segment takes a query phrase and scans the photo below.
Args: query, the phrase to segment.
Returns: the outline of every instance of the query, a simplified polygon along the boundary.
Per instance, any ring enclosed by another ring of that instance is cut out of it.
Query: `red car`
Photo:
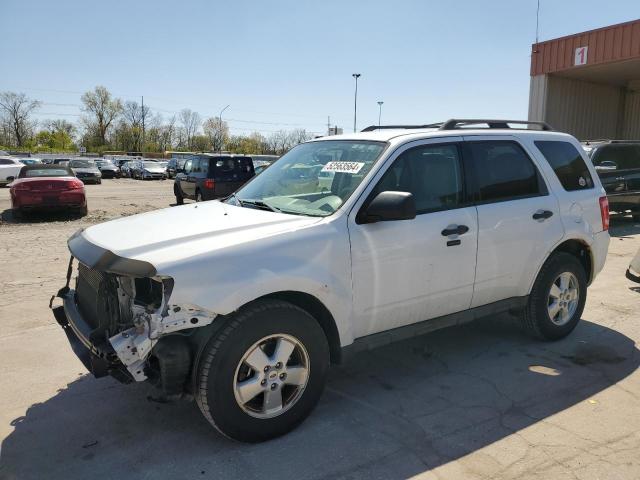
[[[21,168],[17,179],[10,184],[10,193],[13,210],[21,214],[28,211],[57,209],[62,210],[73,210],[85,216],[87,212],[87,205],[85,191],[83,182],[77,178],[68,166],[56,165],[32,165]]]

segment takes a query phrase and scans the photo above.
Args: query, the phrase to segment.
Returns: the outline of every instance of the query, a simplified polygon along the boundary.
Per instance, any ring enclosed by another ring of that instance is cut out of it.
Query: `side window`
[[[468,143],[472,158],[478,196],[478,201],[483,203],[497,201],[504,201],[541,195],[541,180],[532,161],[517,143],[510,141],[480,141]]]
[[[383,176],[374,190],[373,195],[383,191],[405,191],[413,194],[418,214],[457,208],[462,203],[463,187],[460,158],[458,149],[456,145],[430,145],[413,148],[401,154]]]
[[[594,165],[598,166],[605,162],[609,162],[605,165],[612,167],[612,169],[629,169],[640,168],[640,144],[611,144],[598,147],[592,157]]]
[[[593,188],[593,180],[582,157],[576,148],[568,142],[560,141],[534,141],[535,145],[540,151],[553,169],[565,190],[570,191]]]
[[[184,167],[184,172],[186,173],[190,173],[192,168],[192,160],[190,159],[186,161]]]

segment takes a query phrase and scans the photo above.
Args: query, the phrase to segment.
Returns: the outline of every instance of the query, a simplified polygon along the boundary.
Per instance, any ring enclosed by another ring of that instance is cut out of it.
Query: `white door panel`
[[[476,207],[470,207],[419,215],[414,220],[386,222],[352,226],[351,231],[353,283],[354,287],[354,312],[356,316],[356,336],[362,336],[468,309],[472,298],[475,269],[477,236]],[[466,234],[444,237],[440,231],[451,225],[466,225],[470,229]],[[447,241],[459,239],[461,244],[447,247]]]
[[[478,255],[475,284],[472,307],[479,306],[512,297],[527,295],[534,276],[541,260],[563,236],[563,228],[556,199],[551,195],[543,196],[478,206],[479,235],[478,240]],[[547,210],[553,212],[553,216],[547,219],[534,220],[531,216],[539,210]]]

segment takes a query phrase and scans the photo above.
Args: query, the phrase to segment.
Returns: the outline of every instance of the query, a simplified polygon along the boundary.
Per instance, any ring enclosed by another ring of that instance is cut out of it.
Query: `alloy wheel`
[[[309,355],[301,342],[293,336],[282,334],[276,334],[263,338],[250,347],[243,356],[236,369],[233,384],[235,399],[242,410],[250,416],[261,419],[273,418],[282,414],[294,406],[302,395],[309,379]]]
[[[579,286],[577,277],[572,272],[564,272],[557,276],[550,288],[548,299],[548,311],[549,317],[554,324],[558,326],[562,326],[568,323],[576,312],[579,301]]]

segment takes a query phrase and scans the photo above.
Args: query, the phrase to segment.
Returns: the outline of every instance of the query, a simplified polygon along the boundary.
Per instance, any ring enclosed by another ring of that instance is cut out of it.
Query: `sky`
[[[80,118],[80,94],[102,84],[122,100],[138,100],[144,95],[145,105],[167,117],[186,107],[201,113],[202,117],[217,116],[221,109],[230,105],[223,115],[233,134],[268,133],[282,129],[304,128],[319,134],[326,132],[327,118],[347,132],[353,129],[354,89],[353,72],[362,74],[358,82],[358,129],[378,122],[378,101],[382,101],[382,124],[429,123],[455,117],[526,118],[528,106],[530,51],[536,36],[536,0],[381,1],[297,0],[245,1],[93,0],[0,0],[2,35],[0,43],[0,91],[22,92],[43,102],[38,119],[64,118],[74,122]],[[539,39],[544,40],[640,18],[640,0],[540,0]]]

